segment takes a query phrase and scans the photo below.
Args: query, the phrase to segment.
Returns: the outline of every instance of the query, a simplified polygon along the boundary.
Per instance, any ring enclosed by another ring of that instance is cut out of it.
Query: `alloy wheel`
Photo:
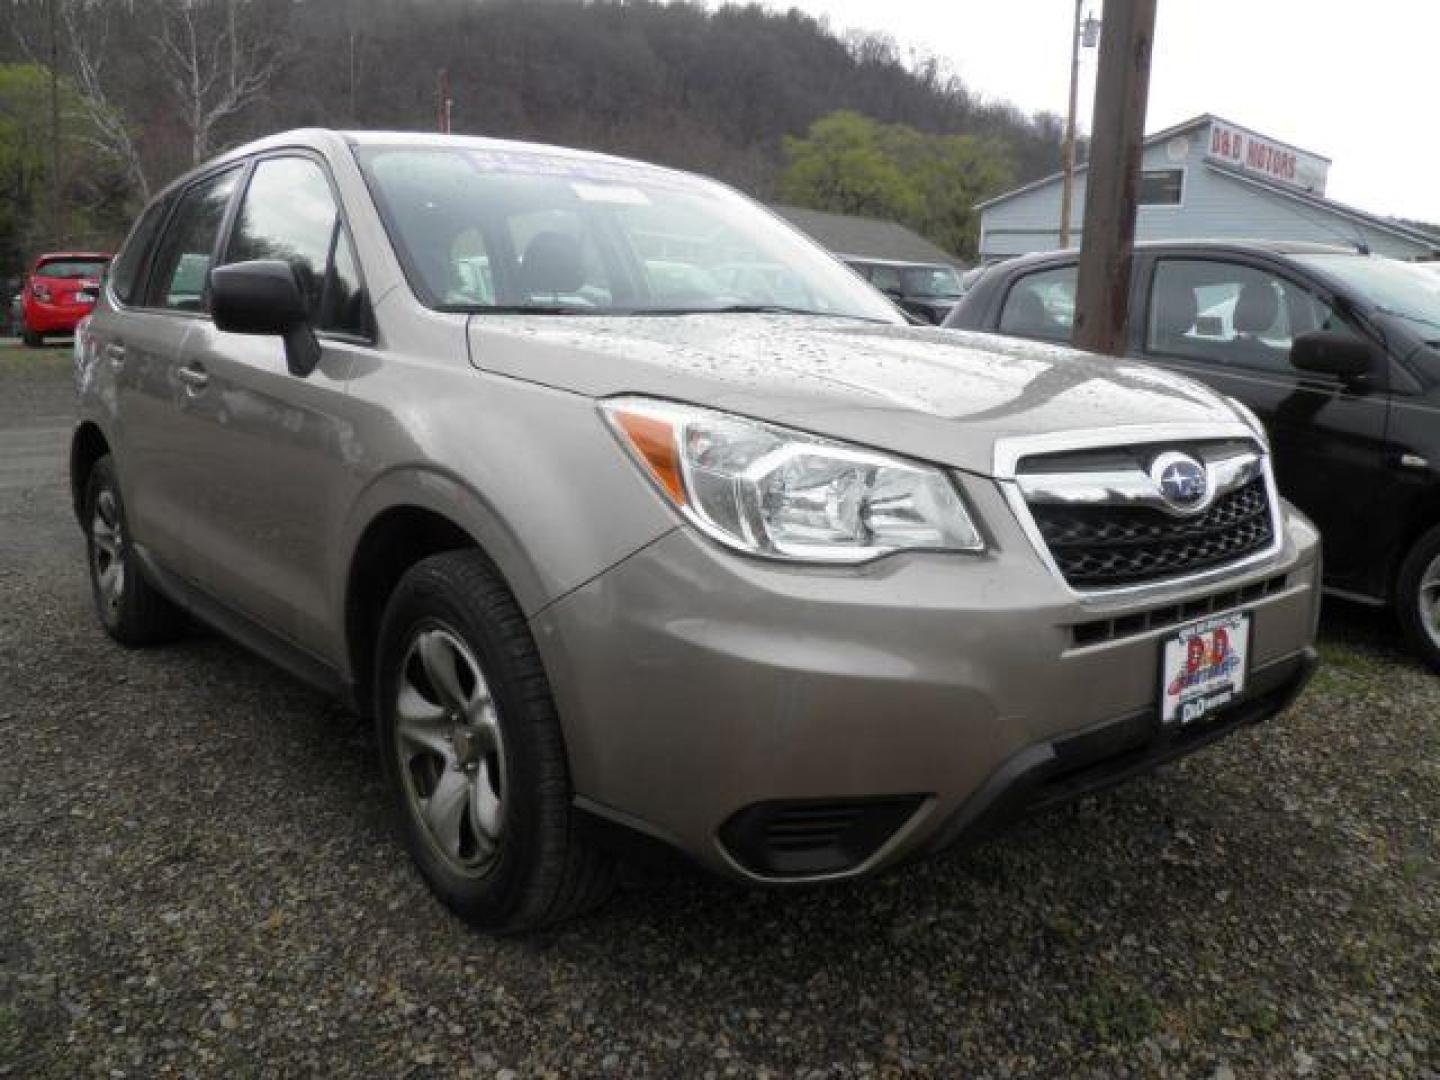
[[[125,567],[123,557],[123,525],[115,492],[109,488],[103,488],[96,497],[91,527],[92,551],[92,570],[101,600],[112,616],[118,612],[124,594],[125,580]]]
[[[1417,605],[1420,623],[1436,649],[1440,651],[1440,555],[1437,555],[1428,565],[1421,576],[1415,600]]]
[[[506,759],[497,708],[477,658],[459,635],[441,625],[428,625],[414,634],[402,660],[395,703],[394,748],[410,811],[435,850],[455,872],[468,876],[482,875],[499,856],[505,827]]]

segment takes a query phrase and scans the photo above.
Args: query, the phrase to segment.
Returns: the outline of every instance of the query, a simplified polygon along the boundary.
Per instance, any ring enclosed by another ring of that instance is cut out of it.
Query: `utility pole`
[[[1073,342],[1078,348],[1121,357],[1127,352],[1128,307],[1142,144],[1147,102],[1157,0],[1107,0],[1101,41],[1076,302]]]
[[[1085,0],[1075,0],[1075,5],[1066,132],[1062,153],[1062,167],[1063,175],[1059,245],[1061,249],[1070,248],[1075,156],[1076,125],[1082,13]]]
[[[442,133],[447,134],[451,133],[451,126],[453,102],[450,92],[448,69],[440,69],[438,76],[437,101],[437,114],[438,130]]]
[[[1082,18],[1085,0],[1076,0],[1072,42],[1070,79],[1066,129],[1062,150],[1062,197],[1059,245],[1063,249],[1071,246],[1074,179],[1076,162],[1078,91],[1081,48],[1095,48],[1102,23],[1093,16]]]
[[[59,0],[49,0],[48,7],[49,35],[49,67],[50,83],[49,90],[50,130],[51,246],[57,248],[63,246],[64,223],[63,192],[61,173],[61,138],[59,96],[59,60],[57,7]]]

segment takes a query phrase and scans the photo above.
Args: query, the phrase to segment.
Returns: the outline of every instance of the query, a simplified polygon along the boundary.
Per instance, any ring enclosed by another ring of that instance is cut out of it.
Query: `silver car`
[[[886,298],[783,222],[728,188],[692,175],[591,153],[482,139],[305,130],[236,149],[170,186],[141,215],[78,342],[79,419],[71,452],[74,505],[87,537],[95,606],[109,635],[128,646],[162,642],[194,615],[371,716],[403,840],[434,891],[457,912],[488,928],[536,927],[585,909],[607,894],[618,848],[671,847],[721,874],[758,884],[812,882],[866,875],[1183,754],[1281,710],[1311,674],[1317,605],[1317,533],[1276,495],[1263,429],[1243,408],[1175,376],[1050,346],[907,327]],[[734,264],[783,268],[794,306],[747,293]]]

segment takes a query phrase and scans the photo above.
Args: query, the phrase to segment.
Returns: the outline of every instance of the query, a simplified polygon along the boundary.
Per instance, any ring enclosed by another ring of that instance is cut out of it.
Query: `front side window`
[[[1075,312],[1075,300],[1078,269],[1074,264],[1023,276],[1012,285],[1002,307],[998,329],[1004,334],[1068,343],[1072,337]]]
[[[478,144],[437,147],[367,146],[356,155],[384,216],[392,240],[422,301],[441,310],[521,310],[557,315],[679,314],[764,309],[865,319],[892,324],[901,320],[892,307],[821,248],[744,197],[699,178],[644,164],[537,150],[495,149]]]
[[[1278,372],[1290,372],[1289,351],[1294,337],[1314,330],[1348,329],[1331,307],[1314,294],[1280,275],[1252,266],[1215,260],[1165,259],[1156,264],[1147,319],[1147,345],[1150,353]]]
[[[150,306],[186,311],[202,312],[208,309],[206,290],[208,272],[217,240],[239,173],[237,168],[196,183],[182,195],[155,256],[148,301]]]
[[[367,322],[365,301],[351,245],[324,170],[314,161],[305,157],[280,157],[260,160],[245,191],[223,262],[228,263],[257,260],[280,260],[289,264],[305,299],[314,329],[364,335]]]

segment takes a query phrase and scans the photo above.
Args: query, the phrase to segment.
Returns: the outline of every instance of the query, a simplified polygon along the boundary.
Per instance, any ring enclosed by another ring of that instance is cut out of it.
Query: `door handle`
[[[200,365],[187,365],[178,369],[178,376],[190,392],[198,393],[204,390],[209,381],[209,374]]]
[[[103,354],[111,369],[118,372],[123,369],[126,357],[126,348],[120,344],[112,343],[105,346]]]

